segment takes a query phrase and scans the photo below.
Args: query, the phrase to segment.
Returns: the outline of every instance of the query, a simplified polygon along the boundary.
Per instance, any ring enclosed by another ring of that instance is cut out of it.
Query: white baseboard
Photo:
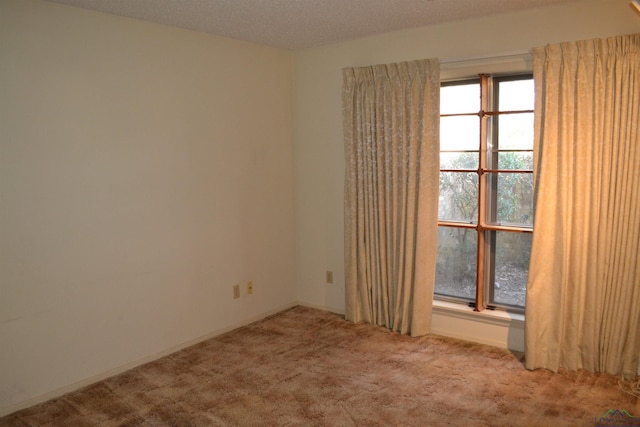
[[[496,347],[520,351],[524,351],[524,316],[511,314],[503,311],[494,311],[486,310],[480,314],[467,306],[440,301],[434,301],[431,333],[472,342],[490,345]],[[299,305],[339,314],[344,316],[344,309],[309,303],[304,301],[298,301]]]
[[[314,304],[302,301],[298,301],[298,305],[325,311],[341,315],[344,315],[345,313],[344,309],[341,309],[327,306]]]
[[[238,328],[260,320],[296,306],[299,303],[293,302],[246,319],[240,322],[211,332],[205,335],[168,348],[164,350],[131,362],[86,378],[82,380],[64,386],[43,394],[2,408],[0,408],[0,417],[8,415],[12,413],[38,404],[74,391],[84,387],[124,372],[136,367],[163,357],[206,340],[226,333]]]
[[[474,312],[471,308],[458,304],[439,301],[434,301],[431,334],[439,335],[489,345],[496,347],[518,351],[524,351],[524,316],[511,314],[503,311],[494,311],[486,310],[482,313]],[[299,305],[344,315],[344,309],[341,309],[299,301]]]

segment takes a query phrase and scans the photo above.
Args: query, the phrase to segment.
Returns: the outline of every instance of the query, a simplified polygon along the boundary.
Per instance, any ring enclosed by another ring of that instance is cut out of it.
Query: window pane
[[[498,164],[491,167],[495,169],[520,170],[524,170],[533,171],[533,151],[527,152],[498,152]]]
[[[503,150],[506,149],[533,149],[533,138],[534,118],[533,113],[520,113],[516,114],[502,115],[497,118],[498,122],[498,148]]]
[[[435,293],[450,296],[474,300],[475,296],[477,244],[477,235],[475,230],[449,227],[438,227],[438,241],[436,274]]]
[[[463,153],[457,152],[445,152],[440,154],[440,169],[455,169],[478,170],[479,156],[478,152],[467,152]]]
[[[471,223],[477,223],[478,182],[478,177],[477,173],[461,172],[440,172],[439,218],[439,220],[456,221]]]
[[[532,233],[504,232],[491,231],[495,238],[495,276],[493,282],[493,296],[491,303],[524,307],[525,303],[526,284],[528,275],[528,268],[531,249]]]
[[[471,84],[449,85],[441,87],[440,98],[440,114],[477,113],[480,109],[480,87],[478,83]]]
[[[479,118],[475,116],[455,116],[453,117],[442,117],[440,120],[440,150],[479,150]]]
[[[532,79],[528,79],[526,80],[502,81],[499,82],[499,107],[500,111],[533,110],[534,108],[534,83]]]
[[[495,216],[491,214],[490,218],[495,218],[494,221],[501,224],[532,226],[533,216],[533,175],[529,173],[491,173],[489,179],[497,179],[497,200],[495,200]]]

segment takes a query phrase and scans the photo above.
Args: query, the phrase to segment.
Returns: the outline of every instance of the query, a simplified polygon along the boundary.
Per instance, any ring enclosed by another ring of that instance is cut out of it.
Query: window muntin
[[[441,150],[438,249],[435,292],[437,298],[463,300],[471,303],[479,310],[493,306],[523,311],[533,219],[533,119],[534,87],[531,75],[504,76],[497,77],[481,75],[479,79],[444,83],[441,88]]]

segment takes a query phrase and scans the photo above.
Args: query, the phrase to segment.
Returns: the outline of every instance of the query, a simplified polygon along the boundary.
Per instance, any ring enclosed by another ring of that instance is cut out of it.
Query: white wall
[[[640,31],[640,17],[633,12],[627,0],[599,0],[580,2],[491,17],[487,17],[416,29],[396,32],[298,52],[295,56],[294,151],[295,157],[296,209],[296,278],[299,299],[306,304],[344,312],[343,188],[344,170],[341,105],[342,68],[435,57],[445,59],[495,55],[507,52],[526,50],[549,43],[634,33]],[[462,321],[463,317],[473,319],[474,313],[457,310],[453,317],[446,314],[449,309],[440,308],[434,312],[433,325],[437,332],[517,349],[522,347],[522,321],[500,320],[503,329],[487,331],[486,322]],[[334,284],[325,284],[325,270],[334,271]]]
[[[297,300],[310,305],[344,312],[343,229],[343,149],[340,99],[343,67],[434,57],[446,58],[485,55],[529,48],[553,42],[640,32],[640,19],[630,11],[627,0],[600,0],[403,31],[293,53],[34,0],[1,0],[0,5],[0,415],[294,304]],[[476,333],[475,325],[492,325],[485,341],[497,345],[521,340],[521,322],[488,319],[470,324],[467,320],[475,314],[440,306],[433,315],[436,332],[462,337]],[[251,279],[256,293],[233,301],[231,286]],[[325,284],[325,270],[334,271],[334,285]]]
[[[1,0],[0,5],[0,415],[205,337],[295,304],[293,155],[292,148],[292,54],[288,52],[35,0]],[[254,280],[255,294],[233,300],[232,284]]]

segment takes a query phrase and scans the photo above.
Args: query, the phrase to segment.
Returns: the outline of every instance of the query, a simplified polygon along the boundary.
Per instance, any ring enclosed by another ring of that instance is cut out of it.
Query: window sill
[[[478,313],[472,308],[466,305],[447,301],[437,300],[433,299],[433,312],[466,320],[471,320],[488,324],[503,326],[517,326],[523,329],[525,316],[522,314],[509,312],[501,310],[484,310]]]

